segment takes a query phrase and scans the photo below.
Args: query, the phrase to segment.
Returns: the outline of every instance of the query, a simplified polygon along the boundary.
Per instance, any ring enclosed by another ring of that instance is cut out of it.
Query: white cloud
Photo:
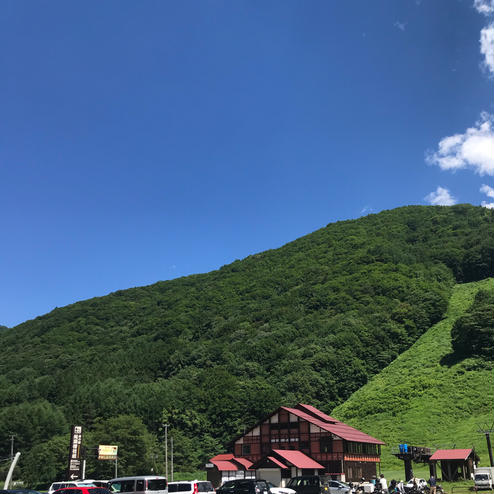
[[[360,213],[363,214],[370,214],[374,212],[375,211],[373,207],[367,205],[363,207]]]
[[[430,151],[426,153],[426,161],[430,164],[438,165],[442,170],[454,170],[468,168],[472,169],[480,175],[494,175],[494,116],[486,113],[482,113],[480,122],[477,122],[475,127],[469,128],[462,134],[457,134],[444,138],[439,142],[438,151],[434,152]]]
[[[494,13],[494,0],[474,0],[474,6],[478,12],[482,14],[487,15]]]
[[[425,197],[424,199],[432,205],[441,205],[448,206],[456,204],[456,199],[451,195],[449,190],[440,186],[438,186],[435,192],[432,192]]]
[[[489,70],[491,74],[494,74],[494,22],[489,25],[481,30],[480,43],[480,50],[484,57],[483,64],[482,62],[483,67]]]
[[[480,193],[481,192],[485,194],[490,198],[494,198],[494,188],[491,187],[485,184],[483,184],[480,189]],[[481,205],[485,207],[490,209],[494,209],[494,202],[487,203],[489,202],[483,201],[482,201]]]
[[[487,195],[488,197],[493,198],[494,198],[494,188],[491,187],[485,184],[483,184],[480,189],[480,193],[481,192]]]
[[[484,58],[482,64],[483,68],[488,69],[494,76],[494,24],[492,21],[489,25],[481,30],[480,39],[480,50]],[[494,15],[494,0],[474,0],[474,8],[481,14],[488,16]]]
[[[394,27],[396,27],[402,31],[405,31],[406,25],[408,23],[396,21],[395,20]]]

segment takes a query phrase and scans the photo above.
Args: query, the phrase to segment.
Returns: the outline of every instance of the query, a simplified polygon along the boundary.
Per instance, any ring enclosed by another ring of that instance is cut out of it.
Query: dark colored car
[[[305,475],[291,478],[285,486],[294,490],[299,494],[329,494],[329,487],[328,482],[332,479],[316,475]]]
[[[97,487],[102,487],[109,490],[109,485],[110,487],[109,481],[93,480],[92,483]]]
[[[1,491],[0,489],[0,494],[41,494],[40,492],[35,490],[29,489],[2,489]]]
[[[268,484],[265,480],[255,479],[238,479],[236,480],[226,481],[221,487],[216,490],[217,494],[271,494]]]

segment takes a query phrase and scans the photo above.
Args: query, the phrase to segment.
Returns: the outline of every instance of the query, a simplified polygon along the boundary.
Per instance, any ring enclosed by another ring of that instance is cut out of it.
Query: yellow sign
[[[118,450],[118,446],[110,445],[99,445],[98,448],[98,459],[101,460],[113,460],[117,459]]]

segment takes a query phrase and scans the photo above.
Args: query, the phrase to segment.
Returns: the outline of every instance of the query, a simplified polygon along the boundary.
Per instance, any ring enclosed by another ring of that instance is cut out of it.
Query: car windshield
[[[151,479],[153,480],[148,480],[147,484],[147,489],[151,491],[155,491],[166,490],[167,486],[166,480],[164,479]]]
[[[475,480],[488,480],[488,475],[486,474],[476,474],[475,476]]]
[[[293,478],[289,480],[287,484],[287,487],[297,486],[301,484],[300,483],[301,479],[299,478]]]
[[[183,492],[193,490],[191,489],[191,485],[190,483],[186,483],[172,484],[172,483],[168,485],[168,492],[172,493],[173,492]]]

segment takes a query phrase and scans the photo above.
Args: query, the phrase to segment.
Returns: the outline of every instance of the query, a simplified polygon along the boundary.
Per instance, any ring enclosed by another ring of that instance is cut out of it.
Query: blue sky
[[[349,1],[307,0],[61,1],[4,0],[0,5],[0,159],[1,243],[0,324],[12,326],[78,300],[194,273],[206,272],[256,252],[277,247],[335,221],[410,204],[492,203],[494,195],[493,85],[494,63],[493,4],[486,0],[355,0]]]

